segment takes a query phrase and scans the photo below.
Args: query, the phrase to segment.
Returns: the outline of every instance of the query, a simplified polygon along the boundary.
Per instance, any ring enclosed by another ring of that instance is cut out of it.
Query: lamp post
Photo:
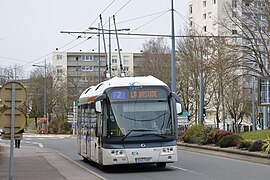
[[[89,27],[89,30],[93,30],[104,31],[108,31],[109,37],[109,76],[111,79],[111,32],[114,31],[115,33],[115,30],[111,30],[110,27],[110,18],[109,21],[109,29],[102,29],[94,27]],[[128,28],[125,28],[121,29],[117,29],[117,31],[130,31],[130,29]],[[99,65],[99,70],[100,68],[100,63]]]
[[[47,90],[46,85],[46,60],[45,58],[44,66],[40,65],[34,65],[32,66],[39,67],[43,67],[44,69],[44,112],[43,110],[44,114],[43,112],[43,117],[46,121],[47,126],[48,125],[47,112],[46,103],[47,99],[46,94],[46,88]]]

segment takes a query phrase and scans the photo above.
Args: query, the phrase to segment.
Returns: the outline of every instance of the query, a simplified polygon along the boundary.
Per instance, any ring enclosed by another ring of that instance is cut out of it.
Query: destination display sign
[[[110,95],[112,100],[119,100],[144,99],[163,99],[167,98],[168,94],[168,92],[164,89],[159,87],[153,88],[148,87],[148,88],[129,89],[115,89],[111,91]]]

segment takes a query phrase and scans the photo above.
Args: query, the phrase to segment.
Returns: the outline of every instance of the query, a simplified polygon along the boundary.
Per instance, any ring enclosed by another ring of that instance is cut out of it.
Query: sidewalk
[[[14,156],[13,165],[14,163],[13,172],[13,180],[49,180],[51,179],[56,180],[78,180],[76,179],[85,180],[97,180],[102,178],[92,172],[85,169],[81,167],[52,150],[44,148],[40,148],[32,146],[24,146],[19,149],[14,148]],[[1,143],[0,146],[0,180],[7,180],[9,177],[9,154],[10,152],[9,145]]]

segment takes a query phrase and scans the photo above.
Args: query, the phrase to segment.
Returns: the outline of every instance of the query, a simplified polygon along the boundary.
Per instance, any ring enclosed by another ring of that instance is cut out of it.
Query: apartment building
[[[213,36],[223,35],[228,32],[219,23],[219,21],[226,19],[227,15],[226,9],[223,7],[227,4],[231,2],[233,6],[237,6],[237,0],[189,0],[189,25],[190,31],[195,31],[199,34],[206,35],[215,35]],[[232,24],[233,23],[229,24],[228,23],[228,27],[234,28]],[[237,13],[236,11],[232,11],[231,13]]]
[[[197,34],[211,36],[231,36],[227,38],[228,42],[239,45],[237,51],[242,57],[242,65],[245,67],[250,67],[251,71],[246,68],[242,71],[236,73],[249,74],[257,76],[269,76],[270,69],[269,62],[269,55],[268,50],[270,46],[269,35],[269,21],[267,7],[269,10],[269,5],[268,1],[258,0],[189,0],[189,29],[191,33],[193,32]],[[246,78],[243,84],[243,90],[251,92],[253,76],[245,76]],[[265,126],[267,123],[266,111],[264,112],[264,116],[262,121],[262,108],[259,108],[260,124]]]
[[[92,51],[90,52],[81,52],[83,51],[75,52],[66,52],[54,51],[52,61],[52,67],[54,71],[54,78],[59,84],[63,83],[67,84],[67,87],[74,90],[74,92],[77,92],[77,96],[84,90],[89,86],[97,84],[102,81],[111,73],[111,77],[120,76],[121,72],[120,65],[122,61],[122,67],[124,72],[126,76],[132,76],[136,75],[134,72],[134,62],[136,62],[142,57],[141,53],[120,52],[120,54],[116,51],[112,53],[111,59],[111,63],[109,63],[109,56],[105,57],[105,53],[100,53]],[[111,71],[109,70],[109,66],[111,67]]]

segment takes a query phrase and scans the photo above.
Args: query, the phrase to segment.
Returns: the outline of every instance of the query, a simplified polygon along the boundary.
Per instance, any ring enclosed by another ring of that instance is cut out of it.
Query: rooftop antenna
[[[120,66],[121,74],[120,72],[120,77],[125,77],[126,73],[123,69],[122,61],[121,60],[121,56],[119,42],[117,31],[117,29],[115,21],[115,15],[113,15],[113,19],[115,28],[115,32],[117,43],[119,58]]]
[[[102,21],[102,17],[100,13],[100,19],[101,27],[103,38],[104,49],[106,64],[106,69],[104,73],[105,80],[106,78],[110,78],[110,75],[108,73],[108,65],[107,61],[108,61],[106,49],[105,36],[103,25]]]

